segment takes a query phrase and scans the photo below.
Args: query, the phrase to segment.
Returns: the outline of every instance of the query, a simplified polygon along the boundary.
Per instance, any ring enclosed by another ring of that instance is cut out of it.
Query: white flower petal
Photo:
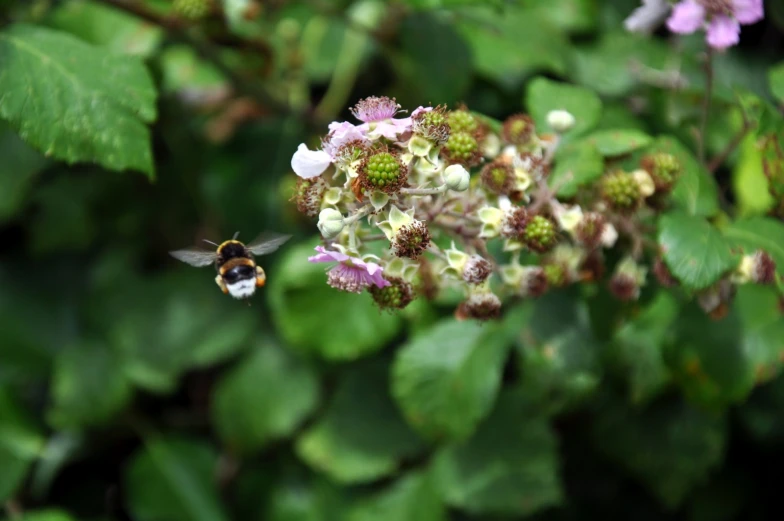
[[[331,158],[326,152],[319,150],[315,151],[309,150],[304,143],[299,145],[291,160],[291,167],[298,176],[306,179],[316,177],[322,174],[331,163]]]

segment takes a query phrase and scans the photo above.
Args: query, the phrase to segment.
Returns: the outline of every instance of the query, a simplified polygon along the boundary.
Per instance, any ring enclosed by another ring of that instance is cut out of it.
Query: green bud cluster
[[[512,165],[505,162],[496,160],[486,165],[482,170],[480,176],[482,182],[485,187],[492,192],[498,194],[507,194],[511,192],[514,187],[514,173]]]
[[[650,174],[654,182],[657,192],[665,192],[671,190],[682,170],[682,166],[676,157],[671,154],[665,153],[657,153],[643,158],[641,162],[642,167]]]
[[[360,167],[361,183],[364,188],[371,190],[379,190],[389,194],[397,193],[406,180],[407,169],[395,155],[385,150],[382,150],[366,157]]]
[[[479,152],[479,145],[476,138],[472,135],[466,132],[452,132],[444,147],[445,154],[452,163],[458,163],[468,167],[476,164],[481,160],[481,156]]]
[[[385,277],[391,285],[380,288],[372,285],[369,290],[374,301],[380,308],[385,310],[402,309],[406,307],[414,298],[414,292],[411,284],[398,277]]]
[[[211,7],[211,0],[174,0],[172,6],[175,13],[184,18],[195,21],[202,19],[208,15]]]
[[[554,246],[557,241],[557,235],[555,226],[552,221],[541,215],[534,215],[528,222],[523,232],[522,237],[523,242],[532,250],[540,253],[548,251]]]
[[[453,133],[463,132],[471,134],[477,132],[480,128],[480,124],[476,117],[466,110],[454,110],[449,113],[448,120],[449,125]]]
[[[520,114],[509,117],[504,123],[502,129],[502,135],[505,141],[517,145],[523,145],[529,142],[534,134],[535,126],[531,117],[523,114]]]
[[[602,196],[609,206],[614,210],[620,213],[632,213],[638,209],[642,203],[643,197],[638,183],[631,174],[621,171],[617,171],[604,177],[602,184]]]

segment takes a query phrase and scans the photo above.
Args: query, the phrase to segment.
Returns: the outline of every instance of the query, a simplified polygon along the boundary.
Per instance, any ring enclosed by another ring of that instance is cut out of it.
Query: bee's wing
[[[271,232],[264,232],[255,239],[246,245],[246,248],[253,254],[258,256],[268,254],[276,250],[284,243],[291,238],[291,235],[284,235]]]
[[[207,266],[215,262],[217,258],[217,252],[196,247],[184,249],[169,252],[170,255],[175,258],[192,266],[199,267]]]

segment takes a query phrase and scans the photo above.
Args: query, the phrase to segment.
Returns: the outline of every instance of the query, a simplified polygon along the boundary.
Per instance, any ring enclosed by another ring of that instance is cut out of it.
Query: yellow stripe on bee
[[[243,257],[238,257],[229,260],[223,264],[219,268],[219,272],[222,276],[228,271],[233,268],[237,266],[244,265],[252,267],[252,268],[256,266],[255,262],[251,259]]]

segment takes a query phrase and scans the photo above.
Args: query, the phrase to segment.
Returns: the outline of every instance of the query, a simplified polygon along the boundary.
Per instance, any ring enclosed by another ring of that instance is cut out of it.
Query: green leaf
[[[217,462],[217,457],[212,448],[199,442],[183,439],[150,438],[146,440],[146,445],[132,457],[125,474],[128,508],[133,518],[139,521],[179,520],[186,521],[224,521],[228,519],[221,505],[214,479]]]
[[[499,514],[519,516],[526,516],[547,507],[559,505],[564,497],[558,474],[558,457],[555,437],[544,418],[530,414],[526,409],[525,402],[520,395],[505,391],[500,397],[494,411],[469,440],[446,447],[436,454],[433,464],[434,475],[448,505],[475,514]]]
[[[542,16],[527,9],[506,4],[502,16],[486,6],[462,10],[463,15],[456,20],[458,29],[470,47],[477,73],[507,89],[517,88],[524,78],[535,71],[547,71],[561,75],[567,71],[566,57],[569,51],[568,44],[560,30]],[[520,38],[520,34],[525,34],[526,38]]]
[[[568,198],[574,197],[581,186],[587,185],[600,178],[604,171],[604,161],[602,155],[593,144],[585,142],[568,143],[557,150],[555,158],[555,166],[549,180],[550,187],[560,186],[557,195]]]
[[[0,387],[0,504],[12,497],[24,479],[32,462],[37,458],[44,444],[44,440],[25,412],[6,389]]]
[[[297,428],[316,406],[318,397],[318,380],[313,370],[273,343],[265,343],[255,349],[229,373],[222,378],[215,389],[212,411],[213,422],[223,441],[233,449],[248,452],[260,448],[270,441],[288,436]]]
[[[754,372],[756,383],[761,383],[769,380],[778,375],[784,360],[784,315],[780,309],[779,296],[774,288],[750,284],[739,286],[738,291],[734,304],[743,325],[742,340],[742,349],[746,359]]]
[[[610,360],[616,367],[620,376],[627,380],[630,403],[637,405],[645,404],[662,392],[671,380],[671,375],[664,358],[663,349],[672,325],[679,310],[676,299],[668,293],[662,291],[657,294],[653,301],[638,314],[618,328],[611,343],[608,347]]]
[[[675,185],[671,197],[676,207],[692,215],[711,217],[718,212],[718,189],[715,179],[699,163],[692,153],[675,138],[668,136],[659,136],[651,146],[644,150],[645,155],[660,152],[672,154],[677,158],[683,169],[682,173]]]
[[[770,68],[768,72],[768,78],[770,90],[774,97],[780,104],[784,104],[784,62],[782,62]]]
[[[130,279],[101,300],[94,319],[100,324],[108,316],[113,316],[114,320],[107,334],[110,345],[121,355],[123,372],[134,384],[154,392],[168,392],[174,389],[180,375],[189,368],[209,366],[233,356],[247,348],[258,321],[253,308],[234,302],[220,291],[213,281],[214,274],[184,266],[179,273],[171,272],[162,277],[139,280]]]
[[[768,182],[763,168],[761,151],[757,145],[757,140],[754,135],[749,135],[740,143],[738,160],[733,170],[733,188],[736,198],[740,217],[746,217],[757,215],[764,215],[774,206],[775,200],[768,190]]]
[[[346,488],[338,486],[330,480],[310,473],[305,477],[302,472],[294,472],[287,470],[271,493],[264,512],[254,521],[344,521],[348,509],[346,503]]]
[[[90,44],[105,47],[115,52],[143,57],[148,57],[155,52],[163,38],[163,31],[157,26],[134,17],[110,6],[87,0],[74,0],[59,5],[48,21],[53,27],[67,32]]]
[[[564,136],[574,136],[582,134],[591,129],[597,124],[601,116],[602,106],[601,100],[594,92],[579,86],[554,81],[541,77],[537,77],[529,82],[525,96],[525,105],[541,131],[548,131],[547,114],[553,110],[566,110],[574,116],[576,121],[574,128],[567,132]]]
[[[307,352],[314,352],[327,359],[346,360],[356,359],[379,350],[399,331],[402,324],[398,316],[387,313],[380,313],[367,292],[359,295],[339,291],[327,285],[325,269],[329,265],[309,263],[307,259],[314,254],[315,243],[306,244],[289,247],[280,262],[268,273],[270,278],[268,297],[273,319],[281,336],[289,345]]]
[[[725,273],[737,266],[739,259],[732,253],[730,242],[722,236],[720,232],[703,218],[676,212],[662,215],[659,222],[659,243],[662,249],[664,260],[674,276],[690,289],[704,289],[714,283]]]
[[[601,380],[601,369],[598,362],[599,346],[592,333],[586,306],[573,294],[567,291],[553,291],[536,300],[530,318],[526,317],[517,323],[526,325],[521,329],[517,328],[518,340],[516,345],[522,377],[520,387],[537,411],[548,414],[558,413],[580,404],[595,391]]]
[[[759,249],[766,251],[775,261],[778,274],[784,278],[784,223],[771,218],[761,217],[753,218],[735,221],[722,230],[727,241],[734,247],[741,248],[745,254],[752,254]]]
[[[592,433],[595,445],[617,463],[643,482],[647,488],[667,506],[672,509],[678,507],[695,487],[705,481],[711,471],[721,463],[727,438],[727,427],[724,418],[710,415],[680,401],[676,403],[659,403],[640,412],[618,404],[604,404],[599,410],[601,414],[593,422]]]
[[[31,186],[39,173],[48,163],[44,157],[25,143],[4,123],[0,122],[0,157],[4,158],[0,166],[0,184],[3,188],[0,192],[0,223],[13,217],[24,204]]]
[[[388,393],[387,364],[374,360],[352,368],[343,378],[328,409],[318,422],[298,439],[296,445],[297,455],[312,467],[323,472],[336,481],[347,484],[369,482],[392,473],[398,468],[401,459],[417,455],[423,448],[422,442],[405,423],[396,409]]]
[[[593,145],[603,156],[608,157],[623,155],[651,144],[652,138],[646,133],[636,129],[608,129],[596,131],[587,136],[583,141]]]
[[[595,29],[598,16],[598,5],[592,1],[580,0],[554,0],[554,1],[538,3],[532,6],[536,14],[540,13],[543,18],[562,30],[573,32],[583,32]]]
[[[447,519],[445,508],[440,498],[433,477],[427,473],[411,473],[401,478],[391,486],[367,499],[358,502],[349,513],[346,521],[443,521]]]
[[[424,104],[428,102],[454,104],[463,98],[470,84],[472,55],[467,45],[450,23],[446,23],[429,14],[417,13],[404,19],[399,29],[400,53],[395,62],[401,84],[398,97],[404,105]],[[410,89],[411,84],[417,84],[417,89]],[[428,48],[428,52],[421,51]]]
[[[151,78],[144,65],[136,58],[118,55],[82,42],[66,33],[29,25],[15,24],[0,33],[0,89],[4,94],[0,100],[0,118],[8,120],[23,139],[47,155],[72,163],[88,161],[98,163],[111,170],[135,169],[154,177],[149,131],[145,125],[156,118],[156,92]]]
[[[132,388],[122,371],[122,360],[107,344],[84,340],[78,344],[65,348],[59,353],[55,363],[52,390],[52,407],[49,413],[49,421],[59,428],[75,428],[104,423],[127,404],[132,394]]]
[[[448,440],[465,438],[471,435],[480,420],[490,412],[500,385],[502,369],[509,345],[506,334],[494,324],[481,325],[472,321],[459,321],[447,319],[411,340],[399,349],[392,367],[392,391],[396,401],[410,424],[425,436],[439,440]]]
[[[681,309],[675,326],[676,337],[672,344],[667,346],[666,357],[673,371],[676,380],[683,390],[685,395],[693,401],[715,409],[721,409],[730,404],[742,402],[752,390],[755,380],[754,368],[742,342],[742,325],[737,310],[734,306],[726,317],[718,321],[712,319],[694,302]]]
[[[620,24],[613,26],[613,32],[602,33],[597,43],[575,47],[572,79],[578,83],[594,90],[604,96],[620,97],[629,93],[642,81],[660,82],[661,76],[672,66],[667,63],[671,53],[666,43],[653,39],[619,30]]]

